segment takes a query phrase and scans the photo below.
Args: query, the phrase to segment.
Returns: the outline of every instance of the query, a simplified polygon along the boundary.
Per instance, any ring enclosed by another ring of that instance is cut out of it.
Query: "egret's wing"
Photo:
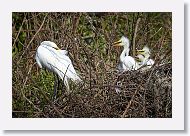
[[[148,66],[152,66],[154,64],[154,60],[150,59],[147,61],[147,64]]]
[[[60,69],[57,72],[59,71],[59,73],[60,71],[63,79],[64,77],[62,76],[67,76],[68,78],[73,80],[73,81],[77,80],[81,80],[80,79],[77,74],[74,68],[70,59],[66,54],[69,53],[65,50],[55,50],[55,53],[54,51],[53,55],[56,59],[54,63],[56,63],[53,65],[55,65],[57,69]]]
[[[64,57],[68,54],[68,51],[64,50],[58,50],[50,48],[46,46],[42,46],[50,53],[51,53],[51,58],[55,58],[57,60],[62,61],[60,60],[65,60],[69,62],[67,63],[71,63],[71,61],[68,57]]]
[[[42,66],[42,67],[46,68],[51,71],[54,71],[50,68],[52,68],[51,65],[48,64],[53,64],[56,60],[56,53],[53,51],[56,50],[44,45],[40,45],[37,50],[36,56],[38,59],[38,60]]]
[[[68,56],[65,55],[63,58],[59,58],[56,63],[57,65],[56,66],[61,72],[62,70],[62,75],[63,73],[62,77],[63,76],[66,75],[68,78],[73,80],[73,81],[77,80],[81,80],[80,79],[77,74],[71,62],[71,61]]]
[[[136,63],[134,58],[130,56],[126,56],[124,59],[124,63],[123,61],[124,66],[128,69],[126,70],[131,70],[135,68],[136,67]]]
[[[80,79],[76,73],[72,64],[71,61],[68,56],[64,55],[65,54],[60,55],[61,53],[62,52],[57,52],[57,50],[44,46],[39,46],[38,49],[38,55],[40,63],[42,66],[55,73],[62,79],[66,78],[65,77],[69,78],[73,80],[80,80]]]
[[[40,59],[38,55],[38,49],[35,56],[35,58],[37,63],[40,68],[42,68],[42,63],[41,65]]]

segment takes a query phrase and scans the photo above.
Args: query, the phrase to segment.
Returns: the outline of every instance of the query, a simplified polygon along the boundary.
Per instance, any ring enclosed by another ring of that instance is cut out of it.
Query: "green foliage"
[[[13,66],[13,102],[12,100],[13,117],[59,117],[52,105],[52,101],[54,85],[54,75],[50,72],[39,69],[34,58],[36,50],[40,43],[45,40],[50,40],[54,42],[62,49],[67,49],[70,57],[76,70],[77,70],[84,82],[82,85],[77,85],[71,82],[70,87],[73,93],[66,97],[66,103],[62,93],[63,86],[58,88],[58,97],[55,103],[55,107],[59,110],[63,112],[65,117],[70,117],[69,114],[74,114],[77,110],[76,105],[88,114],[79,116],[82,117],[118,117],[123,111],[133,94],[128,90],[129,94],[118,95],[112,90],[109,88],[113,87],[117,76],[115,72],[116,67],[119,61],[119,56],[121,52],[122,48],[116,49],[112,47],[112,43],[118,40],[121,36],[125,35],[130,39],[131,47],[134,46],[138,49],[142,49],[143,45],[148,45],[151,50],[151,59],[158,60],[160,56],[164,56],[173,47],[171,46],[172,36],[172,17],[171,13],[163,13],[159,12],[147,13],[143,12],[137,13],[111,13],[55,13],[20,13],[16,12],[12,14],[12,37],[13,44],[12,48]],[[161,63],[168,63],[172,62],[172,58],[171,54],[168,54]],[[116,110],[117,112],[110,115],[108,111],[105,115],[103,112],[106,108],[111,113],[112,108]],[[136,37],[134,38],[136,24],[139,17],[141,19],[137,29]],[[147,115],[146,117],[152,117],[154,111],[150,111],[152,112],[151,116]],[[161,115],[156,113],[155,117],[159,117]],[[120,108],[114,107],[114,106],[119,104]],[[135,40],[135,45],[133,45],[133,40]],[[135,114],[132,116],[140,117]],[[42,23],[47,14],[44,23]],[[138,96],[144,95],[144,92]],[[92,112],[97,114],[91,115]],[[162,116],[167,117],[164,113]],[[88,106],[84,103],[88,102]],[[134,80],[138,79],[136,76]],[[90,111],[92,108],[94,111]]]
[[[13,13],[12,16],[12,21],[14,30],[18,32],[17,33],[16,35],[18,35],[18,37],[16,36],[12,36],[19,39],[15,40],[17,39],[13,39],[13,42],[15,42],[15,44],[12,49],[12,53],[13,57],[19,52],[21,52],[23,49],[23,43],[25,42],[26,36],[26,32],[22,31],[19,30],[21,29],[25,29],[26,27],[26,25],[23,25],[24,18],[24,14],[23,13],[17,14],[18,13]]]

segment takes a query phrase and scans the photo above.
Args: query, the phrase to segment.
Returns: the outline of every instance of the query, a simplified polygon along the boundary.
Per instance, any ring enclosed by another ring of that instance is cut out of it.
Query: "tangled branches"
[[[12,110],[12,117],[38,117],[54,118],[58,117],[71,118],[118,118],[122,117],[129,118],[138,118],[142,117],[147,118],[172,118],[172,75],[171,52],[167,52],[171,49],[171,14],[169,13],[78,13],[13,13],[13,32],[12,36],[13,40],[13,48],[12,52],[13,62],[12,72],[13,76],[12,93]],[[35,62],[34,56],[37,48],[43,40],[49,40],[54,42],[62,49],[67,50],[75,68],[84,82],[81,84],[77,84],[70,83],[72,93],[68,94],[62,94],[60,88],[56,100],[52,101],[53,91],[53,87],[54,77],[52,73],[39,69]],[[135,71],[129,71],[122,73],[117,73],[116,68],[121,49],[115,50],[111,47],[113,41],[117,40],[122,35],[127,35],[132,42],[132,51],[137,48],[141,49],[144,45],[148,45],[152,51],[151,58],[156,61],[156,65],[146,71],[139,70]]]

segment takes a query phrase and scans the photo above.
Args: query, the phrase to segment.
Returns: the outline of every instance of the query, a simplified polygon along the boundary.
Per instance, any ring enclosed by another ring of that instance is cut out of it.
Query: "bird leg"
[[[65,83],[63,81],[62,91],[62,95],[64,95],[66,91],[65,90],[65,85],[64,87]]]
[[[70,89],[67,78],[65,76],[64,83],[65,87],[66,85],[66,90],[68,94],[70,91]],[[65,92],[63,87],[63,89],[63,95]]]
[[[57,95],[57,89],[59,86],[59,77],[56,75],[54,75],[55,80],[54,85],[54,91],[53,100],[55,100]]]

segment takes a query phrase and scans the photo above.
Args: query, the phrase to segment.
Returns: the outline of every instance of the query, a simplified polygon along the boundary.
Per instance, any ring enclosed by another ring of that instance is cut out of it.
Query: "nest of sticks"
[[[172,13],[103,13],[103,17],[87,13],[14,13],[12,22],[13,26],[13,32],[12,36],[13,40],[12,51],[13,55],[12,62],[13,66],[12,71],[12,117],[15,118],[54,118],[58,117],[69,118],[124,118],[172,118],[172,64],[167,64],[173,60],[171,54],[166,52],[173,49],[170,43],[172,43]],[[59,88],[56,100],[52,101],[54,77],[51,72],[42,71],[36,64],[34,57],[38,46],[45,40],[50,40],[56,43],[61,49],[65,49],[69,52],[69,56],[72,61],[74,67],[84,82],[78,86],[71,82],[70,87],[73,93],[67,94],[63,94],[61,88]],[[160,61],[163,65],[156,65],[149,69],[144,71],[140,69],[136,71],[129,71],[122,73],[116,72],[116,66],[122,49],[116,50],[112,48],[112,43],[119,38],[122,33],[129,37],[134,49],[142,49],[142,46],[146,44],[152,49],[151,54],[151,58],[156,62]]]
[[[113,72],[108,72],[104,75],[107,75],[107,79],[100,81],[103,83],[96,83],[92,76],[91,83],[84,83],[75,91],[66,96],[64,95],[60,97],[56,100],[55,106],[59,112],[58,115],[56,112],[52,112],[47,117],[59,117],[59,116],[67,118],[104,118],[118,118],[122,117],[129,118],[172,118],[172,64],[165,64],[160,66],[155,66],[149,69],[144,71],[140,70],[134,71],[127,71],[123,73]],[[52,109],[51,105],[46,109]]]

